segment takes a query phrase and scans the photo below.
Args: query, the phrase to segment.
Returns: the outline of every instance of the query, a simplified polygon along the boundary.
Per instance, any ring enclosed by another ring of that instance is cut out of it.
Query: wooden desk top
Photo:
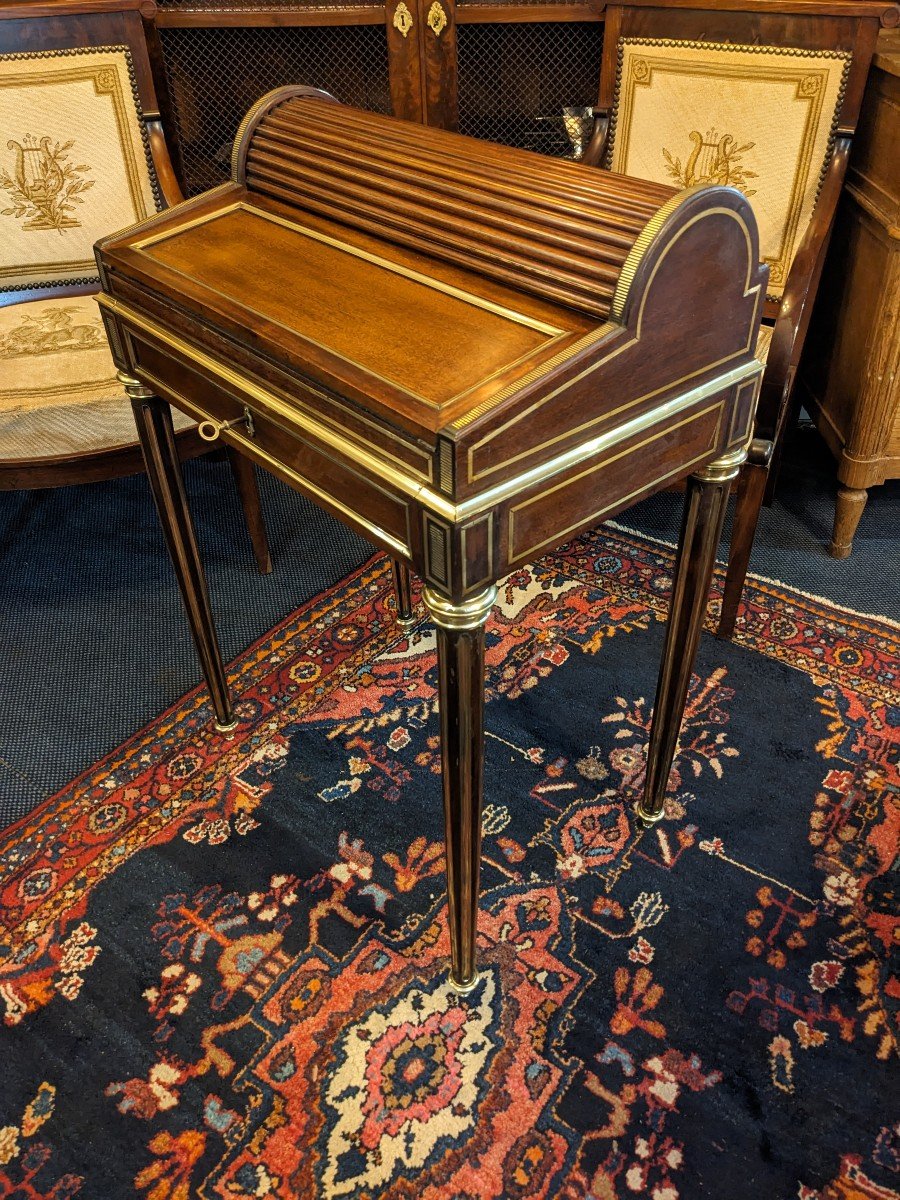
[[[510,383],[516,370],[529,370],[574,342],[597,323],[587,317],[496,284],[487,290],[479,276],[309,215],[287,214],[283,205],[250,199],[236,188],[234,197],[186,223],[177,216],[129,244],[135,254],[125,260],[156,290],[188,297],[208,321],[238,333],[251,328],[297,368],[316,369],[318,383],[335,388],[353,380],[392,414],[412,416],[412,428],[437,431],[471,406],[471,397],[484,394],[483,384],[502,389]],[[252,245],[251,256],[241,250]]]

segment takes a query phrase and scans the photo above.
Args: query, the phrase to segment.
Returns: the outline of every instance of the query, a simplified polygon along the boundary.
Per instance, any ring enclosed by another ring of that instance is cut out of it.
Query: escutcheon
[[[433,32],[438,39],[448,23],[446,12],[438,0],[433,0],[428,12],[426,19],[426,23]]]
[[[409,9],[405,3],[401,0],[395,11],[392,24],[401,34],[405,39],[410,31],[413,27],[413,20]]]

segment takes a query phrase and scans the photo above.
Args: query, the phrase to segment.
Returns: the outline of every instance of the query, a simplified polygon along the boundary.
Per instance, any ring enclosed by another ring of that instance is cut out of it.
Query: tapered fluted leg
[[[226,449],[226,453],[241,503],[257,566],[260,573],[267,574],[272,571],[272,564],[263,515],[259,490],[253,462],[229,445]]]
[[[481,846],[481,815],[483,791],[484,729],[484,626],[497,593],[494,586],[458,605],[425,588],[424,601],[437,629],[443,789],[449,919],[451,943],[451,985],[465,993],[477,983],[476,942]]]
[[[727,572],[724,584],[721,610],[717,636],[729,640],[733,635],[749,565],[750,556],[762,506],[768,475],[768,466],[772,453],[772,442],[754,439],[749,449],[748,460],[740,473],[736,498]]]
[[[650,733],[644,794],[636,806],[637,815],[646,826],[661,819],[667,784],[677,745],[698,643],[706,611],[710,584],[730,487],[747,454],[742,449],[723,456],[689,478],[662,661]]]
[[[216,717],[215,726],[221,733],[231,732],[237,723],[232,710],[225,672],[209,602],[207,586],[186,497],[175,441],[170,407],[136,379],[124,373],[119,373],[119,378],[131,400],[147,473],[168,550],[172,560],[204,676],[209,689]]]
[[[396,622],[403,630],[410,631],[415,627],[416,621],[413,608],[411,579],[409,566],[401,560],[391,559],[396,610]]]

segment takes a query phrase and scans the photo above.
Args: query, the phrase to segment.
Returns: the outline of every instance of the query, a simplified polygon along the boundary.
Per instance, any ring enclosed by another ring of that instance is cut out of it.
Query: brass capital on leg
[[[747,447],[726,453],[689,477],[677,554],[669,616],[650,732],[644,793],[635,806],[636,815],[645,826],[650,826],[663,816],[665,794],[677,747],[693,667],[707,606],[709,590],[731,482],[737,475],[747,456]]]
[[[481,814],[483,794],[484,627],[497,594],[495,585],[457,604],[426,587],[422,597],[437,628],[443,795],[445,826],[446,863],[451,951],[450,984],[462,994],[477,986],[476,945],[481,847]]]
[[[153,397],[154,393],[143,384],[136,378],[123,371],[117,371],[117,378],[123,387],[130,399],[135,400],[148,399]]]

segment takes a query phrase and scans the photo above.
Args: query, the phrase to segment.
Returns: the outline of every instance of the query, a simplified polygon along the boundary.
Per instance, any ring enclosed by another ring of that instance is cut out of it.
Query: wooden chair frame
[[[865,0],[706,0],[702,5],[695,0],[628,0],[628,4],[611,4],[607,10],[600,92],[593,135],[584,160],[599,167],[606,156],[617,78],[618,45],[620,37],[663,36],[680,40],[771,45],[849,51],[852,56],[838,115],[834,145],[813,215],[792,263],[780,302],[767,300],[763,317],[774,324],[749,455],[739,479],[727,574],[717,634],[727,639],[733,635],[761,506],[771,500],[785,432],[793,416],[793,387],[842,189],[870,62],[880,27],[898,25],[900,10],[896,5]]]
[[[143,24],[155,16],[154,0],[51,0],[41,3],[20,3],[0,5],[0,53],[28,53],[94,46],[125,45],[130,50],[140,104],[160,192],[167,208],[184,200],[170,159],[159,112]],[[144,465],[136,429],[134,443],[102,450],[39,459],[0,459],[0,490],[54,487],[121,477],[142,472]],[[257,564],[262,574],[272,570],[253,464],[229,447],[226,452],[240,497]],[[29,301],[99,293],[100,282],[24,288],[0,293],[0,307]],[[209,452],[210,446],[193,427],[177,435],[179,457],[184,460]]]

